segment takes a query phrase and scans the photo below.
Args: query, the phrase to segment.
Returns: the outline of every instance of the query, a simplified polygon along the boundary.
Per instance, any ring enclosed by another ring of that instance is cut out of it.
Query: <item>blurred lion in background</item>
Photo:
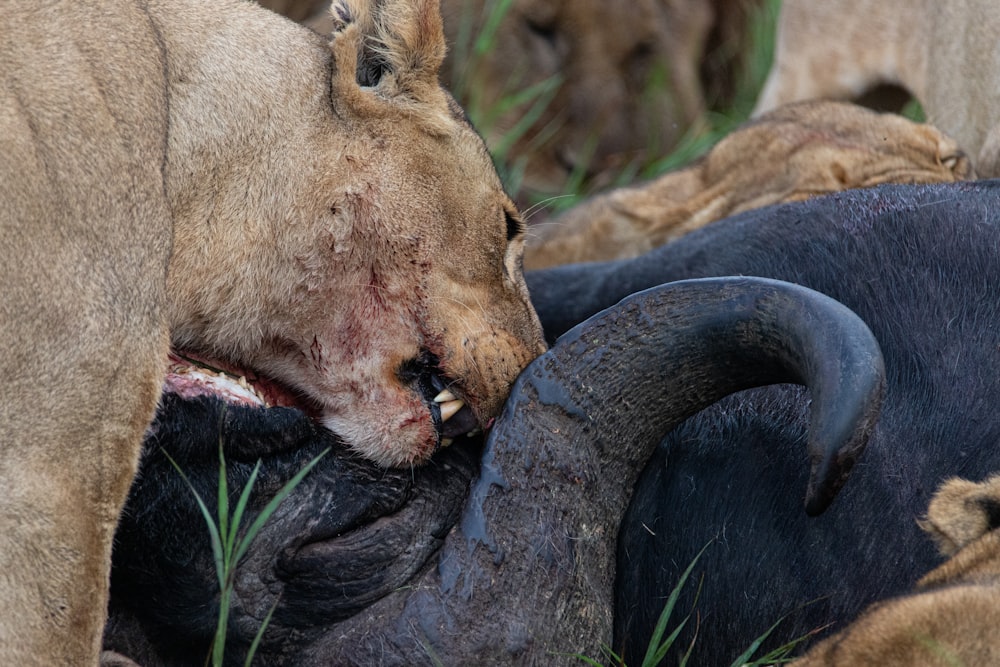
[[[755,109],[757,115],[789,102],[811,99],[855,99],[883,83],[901,86],[922,105],[928,120],[956,139],[971,160],[979,177],[1000,177],[1000,51],[997,47],[1000,30],[1000,4],[992,0],[905,0],[890,3],[877,0],[783,0],[777,27],[774,62]]]
[[[728,106],[735,96],[750,37],[747,27],[765,0],[473,0],[440,0],[449,50],[442,72],[443,80],[470,114],[505,175],[508,187],[521,207],[570,191],[590,192],[636,175],[645,165],[671,151],[686,134],[700,129],[706,109]],[[264,0],[260,3],[324,34],[329,33],[328,0]]]
[[[530,230],[523,263],[526,269],[538,269],[565,263],[632,258],[718,219],[752,209],[842,190],[888,183],[928,183],[961,180],[971,175],[969,162],[955,141],[932,126],[913,122],[895,114],[878,113],[850,103],[820,101],[786,105],[761,116],[730,133],[705,155],[687,167],[663,175],[647,183],[616,189],[590,198]]]

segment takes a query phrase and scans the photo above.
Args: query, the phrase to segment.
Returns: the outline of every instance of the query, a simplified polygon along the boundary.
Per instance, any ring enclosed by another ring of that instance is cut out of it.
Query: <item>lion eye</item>
[[[556,46],[557,35],[554,25],[550,24],[544,24],[538,21],[529,18],[525,21],[530,32],[553,48]]]
[[[509,212],[505,210],[506,232],[508,243],[520,234],[524,232],[525,228],[523,221],[513,215]]]

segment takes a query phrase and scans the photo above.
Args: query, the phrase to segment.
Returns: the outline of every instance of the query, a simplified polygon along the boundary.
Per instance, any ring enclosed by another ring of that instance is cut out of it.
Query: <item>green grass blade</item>
[[[555,74],[527,87],[508,94],[493,106],[494,114],[486,119],[502,115],[511,110],[532,102],[537,104],[538,100],[548,98],[549,102],[555,91],[563,84],[563,75]]]
[[[473,52],[476,57],[481,57],[490,52],[495,44],[495,40],[496,34],[502,20],[509,10],[513,0],[500,0],[493,7],[482,29],[477,37],[473,47]]]
[[[787,618],[788,613],[781,617],[762,635],[755,640],[747,650],[732,663],[730,667],[741,667],[745,665],[749,667],[766,666],[790,662],[795,659],[788,657],[800,644],[826,629],[828,625],[816,628],[772,650],[768,653],[750,662],[751,657],[778,626],[782,622]],[[805,603],[805,606],[812,604],[821,598]]]
[[[255,519],[237,545],[232,561],[234,568],[246,552],[250,544],[280,504],[312,469],[331,449],[327,448],[313,459],[296,474],[292,479],[288,481],[268,503]]]
[[[230,603],[231,586],[227,586],[221,591],[219,614],[217,621],[217,626],[212,645],[212,663],[213,667],[222,667],[224,663],[224,653],[227,634]]]
[[[591,135],[586,141],[580,152],[578,161],[574,166],[563,188],[565,192],[575,195],[572,199],[560,201],[559,206],[568,207],[583,198],[584,186],[588,175],[589,167],[599,141],[598,135]]]
[[[264,633],[269,623],[278,604],[279,600],[276,600],[270,609],[257,632],[250,646],[244,663],[244,667],[250,667],[257,650],[258,649]]]
[[[771,625],[767,631],[755,639],[747,649],[732,663],[730,667],[741,667],[749,662],[751,658],[761,645],[772,633],[785,618],[785,616],[781,616],[775,623]]]
[[[211,652],[211,661],[214,666],[220,667],[223,662],[225,640],[229,611],[229,588],[227,584],[229,555],[224,547],[225,539],[202,498],[179,465],[166,451],[161,449],[161,451],[189,487],[204,518],[208,528],[215,566],[220,589],[219,610],[216,632],[213,640]]]
[[[647,654],[642,663],[642,667],[655,667],[661,663],[676,640],[677,637],[686,625],[691,615],[684,618],[674,629],[672,633],[657,646],[652,640],[647,650]],[[655,651],[651,656],[649,651],[655,647]]]
[[[225,459],[222,442],[220,438],[219,453],[219,481],[217,517],[213,517],[207,506],[185,473],[177,463],[165,450],[161,451],[189,487],[207,524],[220,591],[217,626],[210,653],[211,664],[216,667],[223,665],[231,596],[236,566],[261,528],[282,502],[329,450],[324,450],[288,481],[268,503],[247,530],[242,539],[236,540],[237,533],[250,499],[251,492],[258,478],[261,463],[258,459],[241,493],[231,518],[229,514],[228,493]],[[257,648],[273,612],[272,608],[255,637],[247,657],[248,666]]]
[[[659,617],[642,663],[644,667],[650,667],[658,663],[662,658],[656,659],[657,654],[662,650],[661,640],[666,630],[666,626],[675,606],[681,590],[699,560],[711,543],[710,541],[701,549],[682,574],[678,582],[673,589]],[[670,648],[668,643],[665,648]]]
[[[792,640],[786,644],[780,646],[769,653],[756,659],[751,662],[750,659],[778,626],[783,621],[787,618],[788,613],[780,618],[763,634],[752,642],[748,648],[729,667],[754,667],[758,665],[773,665],[792,661],[794,659],[787,657],[797,646],[820,631],[814,630]]]
[[[192,492],[209,529],[210,540],[220,586],[220,590],[225,587],[223,566],[224,562],[223,557],[223,548],[218,528],[213,519],[211,514],[203,500],[187,476],[177,463],[164,449],[160,450],[181,476]]]
[[[510,149],[537,121],[554,98],[562,81],[562,76],[554,75],[506,99],[495,107],[485,119],[485,125],[490,128],[502,114],[509,109],[531,101],[531,105],[527,111],[522,114],[511,128],[507,130],[492,151],[497,158],[503,160]]]
[[[235,570],[235,566],[238,562],[241,554],[235,554],[235,540],[237,529],[240,525],[253,488],[257,479],[261,465],[261,460],[258,460],[255,465],[242,491],[235,508],[231,522],[234,528],[227,548],[230,554],[234,556],[230,563],[231,570]],[[244,536],[244,540],[248,539]]]
[[[221,424],[220,425],[220,435],[218,445],[219,469],[219,476],[217,492],[217,517],[220,537],[223,544],[222,554],[224,559],[223,569],[228,571],[230,564],[229,559],[232,553],[232,543],[235,531],[229,522],[228,489],[226,469],[226,463],[223,450],[223,442]],[[222,415],[226,415],[224,410]]]
[[[697,640],[698,632],[698,626],[696,626],[695,632],[695,636],[692,640],[687,649],[681,657],[678,667],[686,667],[693,653],[694,648]]]

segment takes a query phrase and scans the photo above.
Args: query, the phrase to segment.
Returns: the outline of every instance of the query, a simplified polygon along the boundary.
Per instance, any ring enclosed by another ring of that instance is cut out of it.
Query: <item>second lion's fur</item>
[[[892,182],[903,183],[949,182],[969,176],[969,162],[954,141],[932,126],[915,123],[893,114],[880,114],[851,104],[832,102],[807,102],[784,106],[743,125],[721,140],[707,155],[686,168],[665,174],[647,183],[617,189],[593,197],[553,219],[532,228],[525,255],[525,268],[534,269],[578,261],[610,260],[636,256],[713,221],[751,209],[837,191]]]

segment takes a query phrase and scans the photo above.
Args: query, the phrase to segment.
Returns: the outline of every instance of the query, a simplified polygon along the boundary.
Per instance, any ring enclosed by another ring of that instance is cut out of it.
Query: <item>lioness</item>
[[[544,346],[520,271],[524,227],[494,172],[484,145],[436,78],[446,49],[436,0],[343,0],[334,4],[336,28],[329,46],[318,34],[241,0],[79,0],[44,7],[12,1],[0,7],[0,339],[0,479],[4,488],[0,502],[0,665],[81,665],[96,662],[105,612],[112,532],[137,465],[140,442],[156,408],[171,346],[262,379],[262,392],[271,402],[300,404],[364,456],[392,466],[423,462],[448,434],[487,425],[497,413],[515,376]]]
[[[1000,557],[1000,474],[979,483],[954,478],[945,482],[934,495],[921,527],[933,538],[942,554],[951,558],[919,580],[913,594],[876,604],[844,631],[826,639],[793,664],[797,667],[876,665],[891,667],[964,665],[969,667],[1000,664]]]
[[[783,0],[779,18],[773,66],[757,102],[757,114],[791,101],[816,98],[853,99],[882,82],[903,85],[923,106],[929,121],[951,135],[970,156],[977,174],[982,177],[1000,176],[1000,49],[996,48],[1000,24],[1000,5],[992,0],[904,0],[900,2],[881,2],[877,0]]]
[[[748,122],[722,139],[709,153],[689,167],[666,174],[646,184],[622,188],[591,198],[555,218],[531,229],[524,259],[525,268],[534,269],[572,262],[606,260],[633,257],[713,221],[740,212],[777,203],[800,200],[820,194],[884,183],[928,183],[957,181],[970,176],[969,162],[954,141],[930,125],[914,123],[898,115],[877,113],[852,104],[820,101],[786,105]]]

